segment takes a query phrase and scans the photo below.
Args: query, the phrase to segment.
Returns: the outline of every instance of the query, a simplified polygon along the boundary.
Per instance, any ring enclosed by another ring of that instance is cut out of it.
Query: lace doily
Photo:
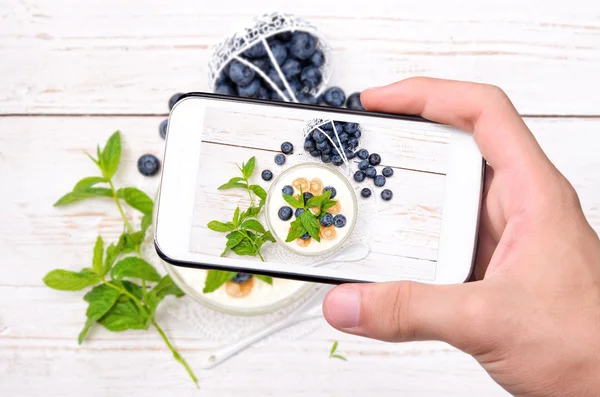
[[[268,38],[281,33],[301,31],[309,33],[317,39],[316,48],[324,54],[324,64],[318,68],[322,75],[321,82],[315,88],[303,92],[317,98],[323,93],[330,78],[332,69],[329,61],[331,50],[321,33],[310,23],[294,15],[275,12],[255,18],[251,26],[246,27],[223,40],[215,46],[208,64],[208,73],[209,89],[214,92],[216,82],[224,68],[233,60],[237,60],[250,68],[263,79],[263,81],[279,94],[286,102],[300,102],[290,87],[290,83],[284,76],[267,42]],[[261,42],[265,47],[271,65],[276,71],[284,86],[283,90],[257,66],[241,56],[244,51]]]

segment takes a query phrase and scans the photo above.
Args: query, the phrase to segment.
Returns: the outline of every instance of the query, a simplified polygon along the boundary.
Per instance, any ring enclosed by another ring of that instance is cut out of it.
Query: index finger
[[[501,89],[490,85],[420,77],[404,80],[387,86],[365,90],[361,96],[361,102],[369,110],[396,113],[419,115],[432,121],[450,125],[474,134],[474,138],[483,156],[493,168],[498,171],[511,168],[517,170],[529,169],[535,163],[547,162],[547,158],[532,134],[508,98]]]

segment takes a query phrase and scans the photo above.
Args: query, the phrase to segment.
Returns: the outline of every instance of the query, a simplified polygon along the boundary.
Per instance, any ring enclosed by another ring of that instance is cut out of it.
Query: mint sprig
[[[342,355],[338,353],[336,353],[338,347],[338,343],[339,342],[335,341],[334,342],[331,349],[330,350],[329,358],[334,358],[339,359],[345,361],[347,361],[347,358]]]
[[[331,199],[331,191],[327,190],[322,194],[318,196],[313,196],[304,203],[304,197],[301,191],[297,198],[290,195],[283,194],[284,200],[293,207],[305,210],[300,216],[290,223],[291,228],[286,238],[286,242],[291,242],[307,233],[318,242],[320,242],[320,225],[319,220],[327,211],[338,202]],[[315,215],[312,211],[313,207],[319,209]]]
[[[57,201],[54,206],[63,206],[93,197],[105,197],[113,200],[123,220],[124,230],[117,242],[111,243],[106,248],[102,237],[98,236],[93,249],[91,267],[85,267],[79,271],[56,269],[49,272],[43,279],[44,283],[51,288],[64,291],[78,291],[89,287],[93,287],[83,298],[88,304],[85,323],[78,337],[79,344],[83,343],[90,330],[96,323],[113,332],[120,332],[128,330],[147,330],[151,325],[157,330],[177,361],[181,363],[196,385],[198,381],[190,367],[173,346],[164,332],[155,319],[156,310],[163,299],[169,295],[180,297],[184,294],[168,275],[161,277],[154,267],[142,258],[141,247],[148,229],[152,223],[153,201],[145,193],[134,187],[116,189],[112,180],[118,169],[121,152],[120,132],[116,131],[109,139],[103,149],[97,146],[97,158],[85,153],[100,168],[101,176],[86,177],[77,182],[72,190]],[[139,231],[133,228],[123,209],[123,202],[141,213],[142,217]],[[131,280],[139,280],[139,285]]]

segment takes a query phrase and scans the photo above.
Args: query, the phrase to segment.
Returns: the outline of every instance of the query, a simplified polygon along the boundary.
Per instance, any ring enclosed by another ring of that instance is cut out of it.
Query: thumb
[[[325,298],[323,305],[323,312],[326,319],[334,328],[344,332],[386,341],[395,342],[426,340],[438,340],[446,342],[464,351],[478,350],[481,346],[475,345],[484,340],[482,327],[485,301],[479,292],[481,282],[453,285],[431,285],[413,282],[403,281],[399,282],[364,284],[345,284],[332,289]]]

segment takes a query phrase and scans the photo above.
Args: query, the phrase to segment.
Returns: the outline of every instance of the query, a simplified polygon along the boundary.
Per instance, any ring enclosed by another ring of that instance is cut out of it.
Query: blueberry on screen
[[[264,181],[270,181],[273,177],[273,173],[269,170],[264,170],[263,172],[262,170],[261,176]]]
[[[309,199],[313,197],[313,194],[309,192],[304,192],[303,195],[304,202],[305,204],[307,203]]]
[[[322,153],[321,152],[321,151],[315,149],[315,150],[310,151],[310,155],[313,157],[320,157]]]
[[[292,143],[286,141],[281,144],[281,151],[285,154],[292,154],[294,148]]]
[[[331,151],[331,147],[328,140],[324,140],[322,141],[321,141],[316,144],[316,148],[322,152],[323,153],[327,154]]]
[[[304,150],[306,151],[310,151],[314,149],[315,149],[315,141],[311,138],[307,138],[304,143]]]
[[[176,93],[172,95],[169,100],[168,103],[169,110],[172,110],[175,105],[181,98],[184,94],[182,93]]]
[[[244,86],[250,84],[254,79],[255,75],[255,71],[249,67],[242,63],[236,60],[232,60],[230,64],[229,69],[229,76],[232,81],[239,86]]]
[[[336,197],[337,193],[336,189],[332,186],[326,186],[323,191],[323,192],[327,191],[331,191],[331,193],[330,198],[332,199]]]
[[[381,162],[381,157],[380,155],[376,153],[372,153],[371,155],[370,153],[369,159],[368,157],[369,162],[372,166],[376,166],[380,164]]]
[[[321,157],[321,161],[324,163],[331,163],[331,156],[328,154],[322,154]]]
[[[325,58],[322,52],[318,50],[317,49],[311,57],[310,56],[310,61],[312,65],[313,66],[319,68],[325,63]]]
[[[392,176],[394,171],[393,170],[391,167],[384,167],[382,171],[383,176],[387,177],[391,177]]]
[[[323,99],[326,104],[331,106],[340,107],[344,105],[346,99],[344,91],[338,87],[331,87],[325,91],[323,95]]]
[[[254,79],[248,84],[244,86],[238,85],[237,90],[239,96],[242,97],[254,97],[258,96],[262,88],[263,88],[261,84],[259,79]]]
[[[155,156],[151,154],[143,154],[138,160],[137,166],[140,173],[145,176],[153,176],[159,171],[160,167],[160,163],[159,159]]]
[[[302,68],[300,63],[297,59],[287,58],[281,66],[281,71],[286,79],[290,80],[297,76],[301,73]],[[299,88],[301,89],[301,84]]]
[[[294,191],[294,188],[292,186],[288,185],[287,185],[282,188],[282,194],[291,195],[289,196],[293,195]]]
[[[316,105],[318,101],[316,97],[313,95],[307,92],[301,92],[297,94],[296,95],[296,99],[301,103],[313,105]]]
[[[267,52],[262,42],[261,42],[254,44],[254,45],[243,52],[243,56],[247,57],[248,58],[258,58],[262,57],[267,56]]]
[[[321,83],[322,79],[322,75],[319,69],[313,66],[309,66],[302,69],[300,76],[300,80],[304,87],[311,89],[317,87]],[[315,102],[316,104],[316,99]]]
[[[297,218],[304,212],[306,211],[302,208],[297,208],[295,212],[295,217]]]
[[[346,222],[346,217],[343,215],[339,214],[334,217],[334,224],[336,228],[341,228],[345,226],[347,221]]]
[[[348,147],[352,150],[356,149],[359,145],[359,142],[357,138],[353,137],[348,140]]]
[[[358,168],[363,171],[367,169],[369,167],[369,163],[368,160],[361,160],[358,164]],[[359,158],[360,156],[360,150],[359,152]]]
[[[303,239],[301,240],[306,240],[310,239],[310,234],[307,232],[299,238]]]
[[[327,213],[321,217],[319,221],[322,226],[327,227],[332,225],[333,223],[333,215],[329,213]]]
[[[339,154],[336,154],[332,156],[332,164],[334,164],[336,166],[341,166],[344,162],[342,158]]]
[[[311,57],[315,53],[316,49],[316,41],[315,37],[306,32],[296,32],[292,34],[292,36],[289,45],[289,53],[296,58],[301,60],[305,60]]]
[[[280,89],[285,91],[285,87],[283,82],[277,70],[273,69],[269,69],[267,73],[268,78]]]
[[[288,206],[284,206],[280,208],[278,212],[278,217],[283,221],[287,221],[291,218],[293,214],[293,210]]]
[[[393,195],[392,191],[388,189],[384,189],[381,193],[381,197],[384,201],[388,201],[392,199]]]
[[[360,193],[362,198],[369,198],[372,194],[371,190],[368,188],[363,188]]]
[[[282,42],[278,40],[273,40],[269,42],[269,46],[274,57],[278,64],[280,65],[286,60],[288,55],[288,51],[286,45]]]
[[[366,177],[365,173],[363,171],[359,170],[360,171],[356,171],[353,176],[354,180],[359,183],[364,181]]]
[[[234,88],[226,84],[217,84],[215,87],[215,93],[219,94],[224,95],[236,96],[237,94]]]
[[[266,73],[270,70],[271,64],[270,59],[266,57],[262,57],[264,58],[260,58],[252,59],[250,62],[258,68],[265,73]]]
[[[349,109],[360,110],[365,110],[360,100],[360,92],[356,92],[349,95],[349,96],[347,100],[346,105]]]
[[[375,186],[379,187],[383,187],[385,185],[386,181],[386,180],[385,176],[381,175],[377,175],[376,177],[375,175],[374,182]]]
[[[278,154],[274,156],[274,161],[277,165],[281,165],[285,164],[286,160],[286,158],[284,154]]]
[[[252,276],[251,274],[245,273],[237,273],[233,279],[231,281],[235,283],[242,283],[248,281]]]
[[[357,154],[359,158],[363,159],[364,160],[368,159],[369,155],[369,152],[365,149],[360,149]]]
[[[162,139],[166,139],[168,124],[168,119],[164,119],[159,125],[159,133]]]
[[[324,133],[320,131],[317,129],[316,129],[312,131],[312,137],[317,144],[326,140],[327,139]]]
[[[348,133],[349,134],[353,134],[357,131],[358,131],[359,124],[358,123],[348,122],[344,125],[344,131]]]
[[[370,178],[375,178],[376,176],[376,170],[374,167],[370,166],[368,166],[364,171],[366,176]]]

